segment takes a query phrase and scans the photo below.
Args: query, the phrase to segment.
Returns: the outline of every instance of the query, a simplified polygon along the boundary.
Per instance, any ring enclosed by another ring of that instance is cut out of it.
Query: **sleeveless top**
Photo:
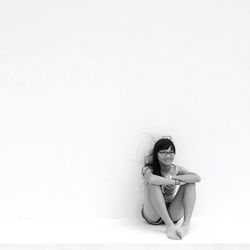
[[[178,189],[179,188],[175,185],[170,185],[164,186],[166,185],[161,185],[161,189],[164,197],[165,202],[172,202]],[[163,178],[164,177],[168,177],[170,175],[178,175],[182,168],[182,167],[171,164],[171,167],[168,173],[166,174],[162,173]],[[142,168],[142,173],[143,177],[144,175],[147,171],[150,171],[152,173],[153,173],[152,166],[148,165],[147,165]],[[144,184],[146,188],[148,184],[148,183],[145,180]]]

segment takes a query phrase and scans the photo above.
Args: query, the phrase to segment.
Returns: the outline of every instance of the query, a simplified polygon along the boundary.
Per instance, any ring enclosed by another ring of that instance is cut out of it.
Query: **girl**
[[[154,146],[151,154],[145,158],[144,166],[142,169],[143,178],[146,184],[146,190],[141,212],[143,218],[149,223],[154,225],[165,224],[168,238],[176,240],[180,240],[187,234],[196,198],[196,194],[195,183],[200,181],[201,179],[198,175],[185,169],[185,168],[172,164],[176,151],[175,146],[171,138],[162,138],[157,141]],[[181,227],[177,227],[176,223],[183,217],[183,221]]]

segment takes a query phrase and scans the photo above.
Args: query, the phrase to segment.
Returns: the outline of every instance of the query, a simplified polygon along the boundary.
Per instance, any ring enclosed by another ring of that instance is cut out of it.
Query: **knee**
[[[149,192],[161,192],[161,186],[157,185],[155,185],[149,184],[148,186]]]
[[[183,187],[186,191],[187,189],[190,190],[194,190],[195,192],[196,188],[196,184],[194,183],[187,183],[183,185]]]
[[[196,185],[196,183],[187,183],[183,185],[190,187],[195,187]]]

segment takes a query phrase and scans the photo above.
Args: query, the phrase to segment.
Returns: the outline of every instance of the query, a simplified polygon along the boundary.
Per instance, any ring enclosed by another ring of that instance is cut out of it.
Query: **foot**
[[[181,238],[182,238],[188,233],[189,227],[190,224],[188,223],[183,223],[181,227],[180,227],[178,231],[179,231]]]
[[[167,226],[167,228],[166,233],[168,238],[175,240],[180,240],[181,238],[181,237],[178,233],[179,230],[178,229],[175,225],[170,225],[172,226]]]

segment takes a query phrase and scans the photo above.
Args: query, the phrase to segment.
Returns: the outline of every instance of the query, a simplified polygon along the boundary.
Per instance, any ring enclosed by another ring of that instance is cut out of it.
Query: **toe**
[[[183,233],[180,229],[179,229],[175,231],[177,232],[176,233],[181,240],[184,236]]]

